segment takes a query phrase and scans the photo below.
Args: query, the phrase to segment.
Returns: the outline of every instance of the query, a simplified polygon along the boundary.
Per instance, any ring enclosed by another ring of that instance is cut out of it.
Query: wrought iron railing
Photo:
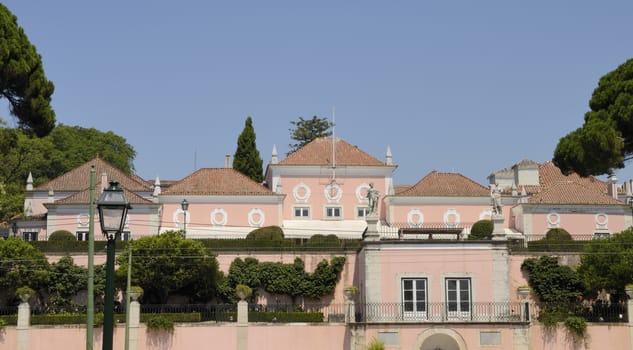
[[[486,322],[494,323],[527,322],[529,318],[529,312],[525,303],[517,302],[505,302],[501,303],[489,302],[477,302],[473,303],[402,303],[369,303],[356,305],[356,320],[360,322],[375,323],[430,322],[453,322],[464,323],[473,322],[477,323]]]
[[[561,312],[566,315],[573,316],[582,317],[588,322],[594,322],[598,323],[605,322],[628,322],[628,310],[626,302],[617,302],[585,301],[568,305],[539,303],[530,305],[531,315],[533,319],[537,320],[542,312]]]
[[[201,321],[232,322],[237,322],[237,305],[233,304],[163,304],[153,305],[141,304],[141,314],[172,313],[200,313],[200,317]]]

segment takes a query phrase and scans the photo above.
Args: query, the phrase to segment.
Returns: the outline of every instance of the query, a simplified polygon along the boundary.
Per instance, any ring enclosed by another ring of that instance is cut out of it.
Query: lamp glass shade
[[[119,233],[123,230],[129,206],[125,198],[123,190],[119,187],[117,182],[111,182],[109,187],[103,191],[97,203],[97,205],[100,217],[100,223],[103,234],[108,235]]]
[[[189,206],[189,204],[187,200],[186,199],[182,199],[184,200],[181,203],[181,208],[183,211],[187,211]]]

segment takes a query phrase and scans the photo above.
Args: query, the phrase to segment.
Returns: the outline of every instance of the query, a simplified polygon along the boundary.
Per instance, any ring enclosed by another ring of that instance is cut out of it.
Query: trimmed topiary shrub
[[[58,230],[51,233],[51,234],[48,238],[49,241],[75,241],[77,240],[75,236],[71,232],[64,230]]]
[[[548,230],[545,236],[545,240],[555,240],[559,241],[568,240],[573,240],[571,236],[565,229],[559,228],[551,228],[553,229]]]
[[[307,246],[328,247],[337,247],[341,246],[341,241],[336,235],[332,234],[326,235],[317,234],[312,236],[311,236],[306,244]]]
[[[469,240],[479,240],[490,239],[492,236],[493,228],[494,228],[492,220],[484,219],[476,222],[472,227],[470,233],[468,237]]]
[[[278,226],[268,226],[260,228],[254,230],[249,233],[246,238],[248,240],[283,240],[284,238],[283,230]]]

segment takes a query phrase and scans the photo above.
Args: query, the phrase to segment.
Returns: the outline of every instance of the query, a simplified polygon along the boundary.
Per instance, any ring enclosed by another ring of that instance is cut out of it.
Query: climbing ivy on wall
[[[335,257],[329,262],[325,259],[318,263],[314,272],[310,273],[306,272],[304,261],[297,257],[291,265],[279,262],[260,262],[256,259],[251,257],[243,259],[237,257],[231,264],[226,281],[230,289],[239,284],[247,285],[254,290],[260,288],[271,294],[286,295],[292,298],[293,304],[298,296],[318,299],[333,292],[346,260],[344,257]]]

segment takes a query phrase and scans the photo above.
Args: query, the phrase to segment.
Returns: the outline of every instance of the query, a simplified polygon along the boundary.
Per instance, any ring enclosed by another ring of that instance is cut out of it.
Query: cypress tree
[[[233,168],[238,171],[259,183],[263,182],[263,162],[257,149],[256,144],[256,137],[254,129],[252,125],[252,120],[249,115],[246,120],[244,129],[238,138],[237,149],[234,155]]]

